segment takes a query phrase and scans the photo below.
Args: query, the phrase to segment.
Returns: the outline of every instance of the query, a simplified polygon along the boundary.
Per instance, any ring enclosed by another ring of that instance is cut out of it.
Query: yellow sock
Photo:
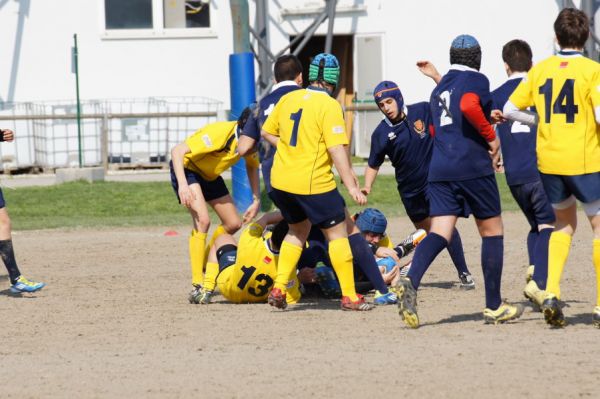
[[[189,238],[189,253],[192,276],[192,284],[197,285],[201,285],[203,282],[203,262],[205,250],[206,233],[200,232],[194,229],[191,234]]]
[[[596,273],[597,287],[597,305],[595,306],[600,306],[600,239],[594,239],[593,242],[593,262],[595,269]]]
[[[214,262],[206,262],[206,268],[204,278],[203,288],[209,291],[214,291],[217,277],[219,273],[219,267],[218,263]]]
[[[281,247],[277,267],[277,276],[274,284],[274,288],[279,288],[282,292],[286,292],[286,288],[296,269],[296,266],[301,255],[303,247],[297,246],[283,240]]]
[[[214,232],[213,233],[205,249],[203,264],[207,264],[207,259],[210,249],[214,244],[216,239],[221,235],[225,233],[226,233],[226,231],[222,225],[218,225]]]
[[[356,294],[355,288],[353,268],[353,259],[349,243],[348,238],[339,238],[329,242],[329,247],[328,251],[331,262],[340,283],[340,286],[343,296],[348,296],[352,301],[356,301],[358,298]]]
[[[555,295],[559,300],[561,295],[560,288],[560,283],[565,264],[568,256],[572,239],[571,235],[561,232],[553,232],[549,242],[548,265],[548,275],[546,292],[547,291]]]

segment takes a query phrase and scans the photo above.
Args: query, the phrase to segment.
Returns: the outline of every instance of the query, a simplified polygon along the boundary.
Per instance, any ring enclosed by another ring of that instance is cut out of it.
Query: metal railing
[[[161,166],[168,162],[170,148],[204,125],[216,121],[222,110],[222,102],[200,97],[178,97],[174,98],[129,99],[84,101],[81,105],[82,115],[82,157],[84,166],[103,166],[107,168],[111,165],[122,167]],[[0,146],[0,158],[6,170],[33,167],[50,168],[77,166],[79,156],[75,102],[49,101],[37,103],[16,103],[0,105],[0,127],[15,130],[15,144]]]

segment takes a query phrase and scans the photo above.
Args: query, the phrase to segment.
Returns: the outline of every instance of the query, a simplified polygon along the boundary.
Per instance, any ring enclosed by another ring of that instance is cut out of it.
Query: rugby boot
[[[199,304],[200,299],[202,295],[202,286],[200,285],[193,285],[193,289],[190,293],[188,299],[191,305],[192,304]]]
[[[545,321],[550,325],[554,327],[564,327],[566,324],[563,313],[557,298],[554,294],[548,293],[546,291],[544,300],[542,304],[541,309],[544,315]]]
[[[487,324],[495,324],[495,325],[518,319],[523,313],[523,308],[520,304],[514,305],[506,303],[502,303],[497,310],[492,310],[487,308],[483,311],[484,321]]]
[[[32,281],[28,280],[24,276],[20,276],[15,283],[10,287],[10,291],[13,293],[35,292],[41,290],[45,285],[45,283]]]
[[[210,304],[212,297],[214,294],[214,292],[212,291],[207,290],[203,290],[199,299],[199,304]]]
[[[534,280],[530,280],[527,284],[524,290],[524,296],[533,304],[535,309],[540,311],[546,294],[543,290],[540,290],[537,284]]]
[[[406,325],[412,328],[419,328],[419,320],[417,312],[417,291],[413,286],[409,277],[401,277],[394,290],[398,293],[398,303],[399,313]]]
[[[475,283],[470,273],[466,272],[464,272],[460,274],[459,275],[460,284],[459,285],[462,290],[471,290],[475,288]]]
[[[268,297],[268,301],[269,305],[273,306],[279,309],[285,309],[287,306],[286,297],[286,293],[284,293],[278,288],[273,288],[270,293]]]
[[[416,247],[427,235],[426,231],[422,229],[419,229],[412,233],[404,240],[395,247],[394,248],[399,258],[405,257],[413,251]]]
[[[373,303],[376,305],[384,305],[397,304],[398,298],[396,294],[391,290],[389,290],[386,294],[382,294],[382,293],[376,290]]]
[[[367,303],[362,295],[357,294],[358,299],[356,301],[352,301],[349,297],[343,295],[341,302],[341,309],[345,311],[351,310],[354,311],[368,311],[373,309],[375,307],[372,305]]]
[[[526,281],[528,284],[530,280],[531,281],[533,277],[534,271],[535,266],[533,265],[529,265],[526,272]]]
[[[594,309],[592,317],[592,323],[594,327],[600,328],[600,306],[598,306],[594,308]]]

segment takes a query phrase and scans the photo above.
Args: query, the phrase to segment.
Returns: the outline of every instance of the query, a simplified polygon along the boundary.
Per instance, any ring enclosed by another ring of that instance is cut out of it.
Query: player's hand
[[[253,203],[248,207],[243,216],[242,220],[243,224],[247,224],[248,223],[254,219],[258,213],[260,208],[260,201],[253,201]]]
[[[506,122],[506,118],[504,118],[502,111],[497,109],[491,111],[490,119],[492,124],[497,124]]]
[[[422,73],[426,76],[431,78],[437,83],[440,79],[441,81],[441,76],[436,68],[430,61],[425,60],[421,60],[416,63],[417,67],[421,73]]]
[[[315,269],[310,267],[304,267],[300,269],[299,270],[297,276],[301,284],[309,284],[316,283],[316,276]]]
[[[498,137],[496,137],[493,141],[489,142],[488,141],[489,148],[490,147],[489,151],[488,151],[492,160],[492,163],[495,171],[497,169],[500,162],[501,153],[500,152],[500,143]]]
[[[395,265],[390,271],[391,272],[383,273],[382,272],[382,276],[384,281],[386,285],[391,285],[394,280],[399,276],[399,272],[400,268],[399,265]]]
[[[351,189],[350,188],[349,193],[353,200],[359,205],[363,206],[367,204],[367,197],[362,193],[358,187],[355,187]]]
[[[366,186],[362,188],[361,187],[361,192],[366,196],[368,196],[370,193],[372,188],[370,187],[366,187]]]
[[[197,199],[194,193],[190,188],[188,185],[182,186],[180,185],[178,190],[178,194],[180,199],[181,204],[186,207],[189,208],[191,207],[193,201]]]
[[[397,264],[400,260],[400,259],[397,254],[396,251],[391,248],[385,247],[378,247],[376,251],[376,256],[380,258],[392,257]]]
[[[14,133],[12,130],[8,129],[3,129],[1,130],[2,132],[3,139],[2,141],[10,142],[14,140]]]

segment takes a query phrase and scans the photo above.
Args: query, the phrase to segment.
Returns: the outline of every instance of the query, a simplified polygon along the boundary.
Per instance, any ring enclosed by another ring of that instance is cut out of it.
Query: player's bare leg
[[[210,206],[214,209],[222,223],[222,225],[225,231],[230,234],[234,234],[242,227],[242,222],[240,218],[233,202],[232,198],[229,194],[209,202]]]
[[[203,273],[205,253],[206,236],[210,226],[210,219],[206,202],[203,195],[199,184],[191,184],[189,187],[194,195],[194,197],[188,209],[192,218],[193,228],[189,240],[189,254],[192,277],[192,284],[194,288],[190,293],[188,298],[190,302],[194,304],[198,302],[201,295],[203,279]]]
[[[284,309],[287,307],[286,296],[286,290],[288,283],[292,278],[305,243],[311,228],[311,222],[306,218],[304,221],[293,224],[289,224],[289,230],[281,245],[277,270],[277,276],[275,280],[274,287],[269,295],[268,300],[269,305],[273,306],[280,309]]]

